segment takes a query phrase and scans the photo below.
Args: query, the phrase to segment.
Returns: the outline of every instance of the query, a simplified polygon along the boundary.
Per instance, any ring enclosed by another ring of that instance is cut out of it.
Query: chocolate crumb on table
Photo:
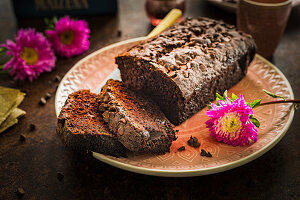
[[[45,98],[43,97],[42,97],[39,102],[40,105],[45,105],[47,103]]]
[[[20,141],[23,142],[27,139],[26,138],[25,136],[21,134],[20,137]]]
[[[59,181],[63,181],[64,177],[64,174],[60,172],[57,173],[57,178]]]
[[[189,140],[187,141],[188,145],[193,147],[196,148],[200,146],[200,142],[199,144],[197,137],[195,137],[191,136]]]
[[[22,197],[25,193],[24,189],[20,187],[16,189],[18,190],[16,192],[19,197]]]
[[[30,124],[30,131],[34,131],[36,128],[37,127],[33,124]]]
[[[44,98],[47,100],[51,98],[53,96],[48,92],[46,93]]]
[[[56,76],[54,80],[56,82],[60,82],[61,78],[60,76],[56,75]]]

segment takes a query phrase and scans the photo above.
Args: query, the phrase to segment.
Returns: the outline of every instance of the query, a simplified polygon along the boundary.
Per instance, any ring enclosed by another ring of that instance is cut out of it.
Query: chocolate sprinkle
[[[60,172],[57,173],[57,178],[59,181],[63,181],[64,177],[64,174]]]
[[[191,136],[187,143],[188,143],[188,145],[193,147],[196,148],[200,146],[200,142],[199,144],[197,137],[193,137]]]
[[[178,151],[184,151],[185,150],[185,146],[181,146],[183,147],[178,148]]]

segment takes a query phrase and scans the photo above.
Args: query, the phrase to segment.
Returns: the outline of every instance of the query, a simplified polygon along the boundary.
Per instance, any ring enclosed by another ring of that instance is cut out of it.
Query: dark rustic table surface
[[[167,178],[142,175],[121,170],[110,166],[88,156],[79,156],[66,150],[55,132],[56,126],[56,118],[54,108],[54,98],[52,97],[45,106],[38,106],[39,99],[48,91],[54,95],[57,84],[54,80],[56,75],[62,76],[79,60],[90,53],[109,44],[130,38],[144,36],[152,29],[146,16],[144,8],[144,0],[119,0],[119,13],[114,16],[107,16],[87,17],[91,30],[91,43],[90,50],[83,55],[69,59],[59,59],[53,72],[42,74],[35,82],[14,81],[9,75],[0,75],[0,85],[20,89],[29,93],[20,107],[28,112],[17,125],[0,135],[0,199],[12,199],[19,198],[16,192],[17,188],[24,188],[25,194],[21,199],[300,199],[300,112],[296,111],[293,122],[285,136],[275,147],[259,158],[243,166],[221,173],[199,177],[181,178]],[[283,38],[271,61],[283,72],[291,84],[296,98],[300,98],[300,6],[293,9]],[[43,19],[15,19],[9,0],[0,0],[0,43],[4,42],[6,38],[13,37],[16,32],[17,28],[31,26],[43,31]],[[205,16],[223,20],[231,24],[235,24],[236,19],[235,15],[223,11],[209,4],[203,0],[187,0],[187,10],[185,16]],[[30,132],[30,124],[36,124],[36,131]],[[57,173],[62,173],[64,177],[63,181],[58,180]],[[20,141],[20,133],[26,137],[25,143]],[[123,32],[120,38],[117,33],[118,29]]]

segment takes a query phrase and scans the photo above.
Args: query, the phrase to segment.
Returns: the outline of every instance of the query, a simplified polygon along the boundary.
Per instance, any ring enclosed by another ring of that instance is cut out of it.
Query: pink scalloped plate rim
[[[257,158],[265,153],[278,143],[287,131],[292,121],[294,114],[293,106],[286,104],[278,104],[255,108],[254,113],[261,123],[258,133],[258,141],[247,146],[241,147],[235,147],[218,142],[213,137],[209,136],[209,132],[204,123],[209,118],[205,115],[206,107],[181,125],[176,127],[178,139],[173,142],[169,153],[162,155],[137,155],[131,154],[126,158],[117,158],[93,152],[93,156],[97,159],[110,165],[126,170],[143,174],[159,176],[178,177],[197,176],[216,173],[228,170],[245,164]],[[74,65],[64,77],[58,87],[55,99],[55,107],[57,116],[69,94],[80,89],[89,89],[95,92],[118,67],[114,64],[114,57],[140,41],[144,39],[144,37],[127,40],[113,44],[98,50],[84,58]],[[229,90],[229,94],[234,93],[238,95],[243,94],[248,102],[261,97],[263,102],[272,99],[262,92],[262,88],[287,98],[294,98],[292,89],[288,81],[279,69],[258,54],[257,54],[248,69],[247,75],[237,84]],[[198,148],[189,147],[186,142],[190,136],[196,136],[202,145]],[[200,156],[201,148],[212,153],[213,157],[209,158]],[[179,152],[177,149],[182,146],[186,146],[186,150]]]

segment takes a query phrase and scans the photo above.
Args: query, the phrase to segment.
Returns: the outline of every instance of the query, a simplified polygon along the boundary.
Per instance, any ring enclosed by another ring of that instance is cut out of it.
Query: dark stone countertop
[[[79,60],[90,53],[109,44],[130,38],[147,35],[151,28],[144,9],[144,1],[138,0],[119,0],[119,15],[111,16],[85,17],[91,28],[91,43],[90,50],[83,55],[69,59],[59,59],[55,69],[49,73],[45,73],[32,83],[19,81],[14,81],[9,75],[0,75],[0,86],[18,88],[29,93],[20,107],[28,112],[17,125],[0,135],[0,199],[18,199],[18,195],[14,192],[20,187],[26,192],[22,199],[176,199],[300,199],[300,113],[296,110],[293,123],[283,139],[271,150],[259,158],[247,164],[232,170],[216,174],[198,177],[182,178],[167,178],[142,175],[121,170],[110,166],[88,156],[83,157],[67,151],[55,132],[56,126],[56,120],[54,108],[54,95],[57,84],[54,80],[56,75],[62,76]],[[300,7],[295,7],[292,11],[288,25],[280,44],[271,61],[283,72],[291,84],[296,98],[300,98]],[[0,4],[0,43],[4,42],[6,38],[11,37],[15,34],[17,27],[33,27],[43,31],[42,19],[16,19],[13,14],[12,8],[9,0],[2,0]],[[213,6],[202,0],[189,0],[185,16],[205,16],[223,20],[228,23],[235,24],[235,15],[228,13]],[[39,100],[47,92],[54,94],[45,106],[38,106]],[[19,142],[20,134],[26,135],[26,142]],[[36,125],[36,130],[32,132],[29,131],[31,122]],[[63,181],[59,181],[57,177],[58,171],[64,175]],[[120,38],[117,33],[118,29],[123,32]]]

